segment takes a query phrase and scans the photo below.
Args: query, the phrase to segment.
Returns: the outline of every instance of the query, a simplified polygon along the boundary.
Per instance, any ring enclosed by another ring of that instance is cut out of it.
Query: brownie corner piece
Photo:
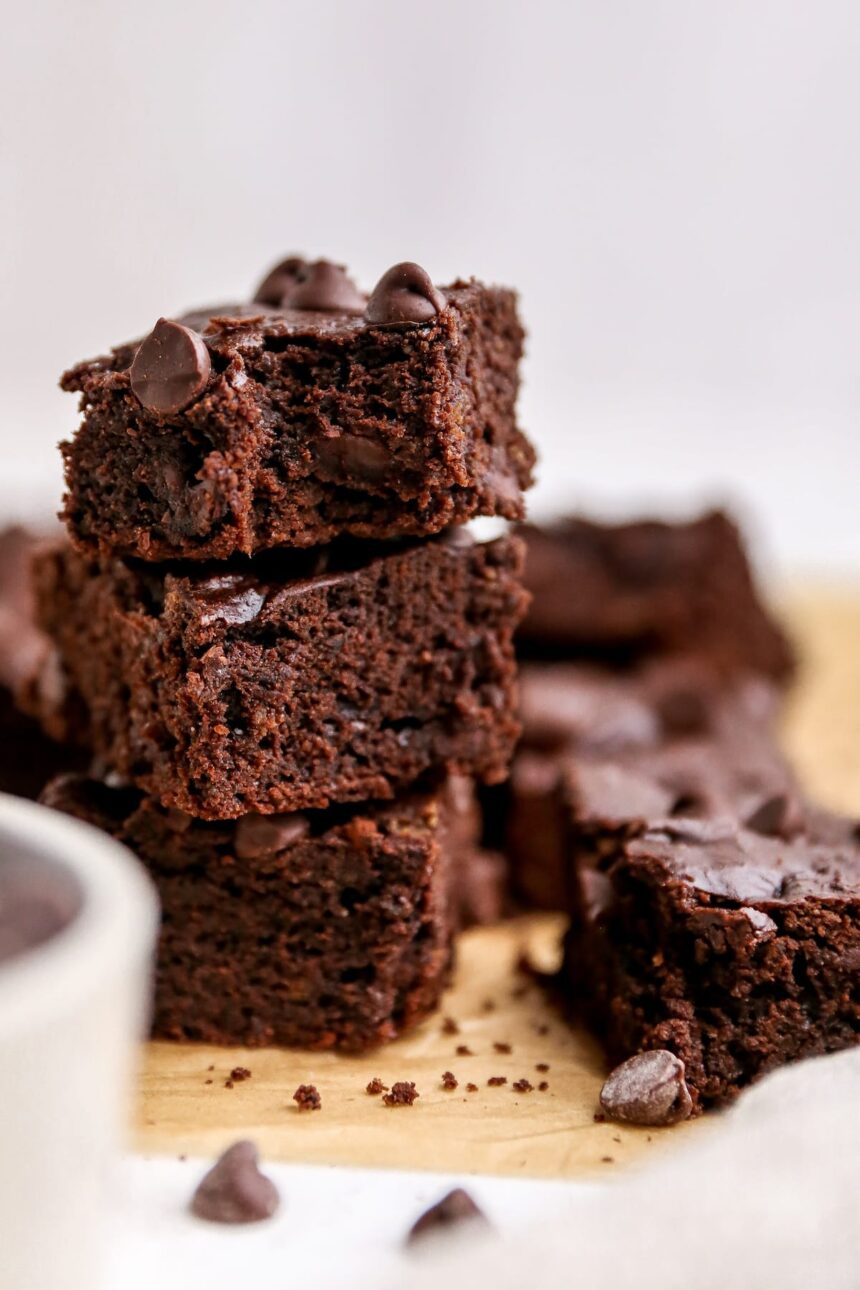
[[[420,544],[379,548],[352,543],[310,552],[273,551],[235,570],[92,561],[65,544],[45,553],[37,566],[41,621],[61,653],[71,684],[88,715],[87,743],[115,771],[164,803],[202,818],[216,819],[391,797],[430,771],[444,769],[494,783],[505,776],[517,733],[513,633],[524,606],[521,543],[513,536],[482,544],[458,530]]]
[[[145,406],[133,387],[131,368],[144,341],[126,345],[66,372],[62,387],[80,394],[82,422],[64,448],[67,488],[64,517],[80,549],[151,559],[220,559],[279,546],[315,546],[345,535],[374,539],[432,534],[481,514],[522,518],[521,492],[530,485],[535,452],[516,424],[515,406],[523,338],[514,292],[473,282],[458,282],[441,292],[445,308],[421,325],[382,326],[350,313],[266,306],[226,306],[178,320],[204,352],[206,377],[187,404],[165,413]]]
[[[164,808],[135,789],[117,787],[77,774],[56,778],[43,793],[42,803],[102,829],[137,853],[156,885],[163,912],[157,957],[152,1034],[165,1039],[258,1047],[272,1044],[360,1052],[412,1030],[434,1010],[449,978],[453,949],[452,868],[456,862],[444,824],[445,804],[438,791],[416,792],[390,803],[367,803],[323,811],[207,822]]]
[[[571,923],[565,946],[564,976],[574,1006],[602,1038],[613,1061],[646,1049],[668,1049],[682,1059],[697,1110],[732,1100],[745,1085],[784,1063],[853,1046],[860,1041],[860,835],[853,821],[812,817],[806,836],[771,838],[718,821],[658,821],[638,837],[619,838],[597,865],[577,865],[571,889]]]

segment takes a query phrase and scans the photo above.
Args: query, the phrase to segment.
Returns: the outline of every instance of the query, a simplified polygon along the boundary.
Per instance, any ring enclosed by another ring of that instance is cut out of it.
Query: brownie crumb
[[[496,1053],[501,1054],[508,1054],[512,1053],[512,1047],[510,1043],[504,1042],[494,1042],[493,1047]]]
[[[601,1158],[601,1163],[614,1163],[614,1158],[610,1156],[605,1156]]]
[[[383,1096],[383,1102],[388,1106],[412,1106],[420,1095],[416,1089],[414,1082],[399,1081],[394,1083],[390,1091]]]
[[[548,1024],[543,1023],[536,1026],[536,1031],[539,1035],[544,1036],[549,1035],[550,1028]]]
[[[229,1078],[225,1080],[224,1087],[228,1089],[233,1089],[234,1085],[233,1079]]]
[[[510,996],[512,1000],[518,1000],[524,998],[529,992],[530,986],[527,984],[523,984],[516,987],[511,991]]]
[[[447,1036],[460,1034],[460,1027],[456,1020],[449,1016],[447,1016],[442,1020],[441,1033]]]
[[[472,1082],[466,1083],[466,1092],[473,1093],[478,1091],[478,1086]]]
[[[449,1071],[444,1071],[441,1077],[442,1088],[448,1091],[454,1091],[458,1086],[458,1082],[453,1073]]]
[[[388,1086],[384,1085],[380,1078],[375,1077],[369,1081],[366,1087],[366,1092],[368,1095],[375,1096],[388,1091]]]
[[[512,1086],[514,1091],[520,1093],[528,1093],[533,1091],[533,1086],[528,1079],[522,1078],[515,1081]]]
[[[297,1104],[299,1111],[317,1110],[321,1108],[321,1097],[317,1089],[314,1085],[307,1085],[303,1084],[298,1087],[293,1095],[293,1099]]]
[[[542,1092],[546,1092],[549,1088],[548,1082],[544,1080],[538,1084],[538,1091]]]
[[[486,998],[483,1002],[481,1006],[483,1013],[490,1013],[494,1011],[496,1007],[495,1001],[490,998]]]
[[[543,1062],[541,1062],[536,1064],[535,1068],[537,1072],[545,1073],[550,1070],[550,1064]]]
[[[215,1064],[210,1064],[206,1069],[210,1072],[214,1072],[215,1068]]]
[[[596,1112],[593,1116],[594,1123],[604,1123],[606,1120],[606,1115],[600,1112]]]
[[[503,1076],[495,1076],[488,1078],[487,1083],[489,1087],[499,1087],[507,1083],[507,1077]]]
[[[212,1085],[214,1082],[212,1078],[208,1078],[204,1081],[206,1085]]]
[[[469,1056],[473,1056],[474,1054],[468,1046],[464,1045],[458,1045],[455,1050],[456,1055],[462,1057]]]
[[[252,1077],[252,1071],[245,1067],[237,1066],[230,1072],[230,1079],[237,1083],[248,1079]]]

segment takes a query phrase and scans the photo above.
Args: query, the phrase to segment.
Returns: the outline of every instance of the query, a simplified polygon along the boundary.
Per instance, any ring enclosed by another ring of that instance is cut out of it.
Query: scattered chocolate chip
[[[495,1076],[488,1078],[487,1083],[489,1087],[499,1087],[507,1083],[507,1077],[503,1076]]]
[[[210,1077],[205,1080],[205,1084],[208,1085],[212,1085],[214,1082],[212,1078]]]
[[[161,318],[139,347],[130,368],[129,375],[131,390],[146,409],[160,415],[170,415],[180,412],[194,401],[206,387],[211,369],[211,361],[207,347],[198,334],[179,323]]]
[[[427,323],[447,307],[445,298],[432,282],[425,270],[413,262],[403,262],[392,267],[380,278],[367,303],[365,314],[368,323],[376,325],[394,325]]]
[[[198,1185],[191,1202],[191,1212],[197,1217],[210,1222],[233,1224],[256,1222],[272,1217],[278,1207],[280,1198],[275,1184],[259,1171],[257,1149],[252,1142],[243,1140],[236,1143],[226,1150]]]
[[[510,1043],[504,1042],[494,1042],[493,1047],[496,1053],[501,1054],[510,1054],[512,1051],[512,1047]]]
[[[692,1102],[684,1077],[684,1063],[668,1050],[654,1050],[635,1055],[620,1065],[612,1072],[601,1090],[600,1105],[610,1118],[641,1125],[656,1126],[671,1125],[687,1118],[691,1114]]]
[[[442,1088],[448,1091],[454,1091],[458,1086],[458,1082],[454,1075],[449,1071],[444,1071],[441,1077]]]
[[[538,1091],[545,1092],[549,1089],[549,1085],[547,1081],[543,1080],[538,1085]]]
[[[420,1096],[413,1082],[400,1081],[393,1084],[391,1091],[385,1094],[382,1100],[388,1106],[412,1106],[416,1099]]]
[[[254,300],[277,308],[288,294],[304,279],[310,267],[308,261],[298,255],[286,258],[273,267],[258,286],[254,294]]]
[[[544,1062],[536,1063],[535,1069],[539,1072],[548,1072],[550,1069],[550,1065]]]
[[[520,1093],[528,1093],[533,1091],[533,1086],[528,1079],[522,1078],[515,1081],[512,1085],[513,1091]]]
[[[490,1225],[486,1217],[465,1190],[458,1188],[451,1192],[420,1216],[411,1229],[407,1238],[407,1244],[412,1245],[441,1230],[473,1223],[489,1229]]]
[[[314,1085],[305,1085],[303,1084],[298,1087],[293,1095],[293,1099],[297,1104],[299,1110],[303,1111],[316,1110],[321,1108],[321,1097],[317,1089]]]
[[[745,827],[752,831],[768,837],[783,838],[788,837],[792,832],[796,832],[801,822],[798,809],[787,793],[773,794],[760,804],[745,821]]]
[[[456,1046],[455,1052],[457,1056],[473,1056],[474,1054],[470,1048],[466,1045],[461,1045]]]
[[[470,1093],[477,1092],[479,1087],[474,1083],[470,1082],[466,1084],[466,1091]]]
[[[237,1065],[231,1072],[230,1077],[234,1082],[240,1082],[251,1078],[252,1074],[251,1069]]]
[[[366,299],[348,275],[344,267],[325,260],[319,260],[307,266],[304,277],[286,289],[281,302],[284,308],[360,315],[365,311]]]
[[[377,1077],[372,1078],[366,1086],[366,1091],[368,1095],[375,1096],[387,1091],[388,1086],[384,1085],[382,1081]]]
[[[450,1017],[445,1017],[442,1022],[441,1033],[444,1035],[455,1035],[460,1033],[460,1028],[456,1020]]]
[[[239,819],[234,830],[234,846],[237,858],[244,860],[249,860],[277,853],[302,840],[309,832],[310,826],[306,816],[297,812],[278,815],[262,815],[254,813],[247,814]]]

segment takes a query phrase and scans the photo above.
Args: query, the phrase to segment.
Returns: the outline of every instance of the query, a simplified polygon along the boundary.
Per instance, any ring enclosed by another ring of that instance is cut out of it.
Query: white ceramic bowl
[[[42,945],[0,964],[0,1288],[7,1290],[94,1290],[101,1284],[107,1187],[126,1131],[135,1050],[147,1016],[158,904],[149,881],[132,854],[100,832],[51,810],[0,794],[0,862],[5,851],[57,865],[75,879],[83,896],[80,911],[66,928]]]

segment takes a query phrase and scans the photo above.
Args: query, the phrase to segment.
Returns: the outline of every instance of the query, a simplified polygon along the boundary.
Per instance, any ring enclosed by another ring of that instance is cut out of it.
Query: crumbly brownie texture
[[[73,686],[90,711],[89,728],[77,733],[112,769],[168,805],[202,818],[233,818],[250,811],[267,813],[392,796],[432,768],[444,767],[492,782],[504,777],[517,733],[512,635],[525,603],[519,580],[523,550],[515,537],[479,545],[460,532],[404,548],[362,554],[358,543],[311,552],[276,552],[233,572],[185,566],[183,571],[117,561],[100,566],[63,545],[44,555],[37,566],[41,622],[57,644]]]
[[[124,345],[64,374],[62,388],[80,393],[83,421],[73,439],[63,445],[67,485],[64,518],[81,549],[148,559],[220,559],[279,546],[315,546],[343,534],[375,539],[432,534],[477,515],[523,516],[521,491],[530,485],[535,453],[515,423],[515,405],[523,337],[513,292],[460,281],[443,291],[441,311],[422,323],[376,324],[351,312],[263,305],[220,307],[178,320],[200,335],[206,364],[193,369],[203,388],[189,405],[169,414],[146,409],[132,389],[130,370],[140,343]]]
[[[852,822],[823,817],[810,825],[810,836],[789,840],[767,838],[717,822],[673,821],[654,827],[638,838],[606,840],[595,866],[579,865],[573,890],[563,973],[576,1008],[601,1036],[613,1062],[641,1050],[668,1049],[685,1063],[685,1076],[697,1110],[730,1100],[746,1084],[785,1062],[848,1047],[860,1040],[860,835]]]
[[[46,636],[35,625],[35,601],[30,566],[34,554],[45,542],[44,536],[19,526],[12,526],[0,531],[0,791],[35,799],[48,780],[63,770],[83,768],[86,758],[79,750],[62,746],[46,735],[35,720],[23,713],[18,706],[19,699],[32,708],[38,695],[48,696],[52,709],[61,713],[64,728],[69,715],[66,711],[68,700],[56,654]]]
[[[764,832],[799,824],[803,811],[792,773],[777,748],[773,734],[776,690],[757,676],[720,683],[694,660],[646,667],[624,675],[575,664],[524,665],[521,671],[523,743],[515,757],[508,792],[506,846],[515,894],[531,906],[565,909],[567,857],[604,834],[627,835],[643,831],[651,819],[676,816],[731,819],[746,823],[768,802],[775,819],[757,822]]]
[[[396,803],[208,824],[165,809],[133,789],[114,788],[80,776],[61,776],[46,789],[43,802],[97,826],[136,851],[156,883],[162,906],[162,926],[157,959],[153,1033],[163,1038],[248,1046],[281,1045],[360,1051],[410,1030],[433,1010],[447,981],[452,952],[449,858],[440,826],[440,804],[433,794],[411,796]]]
[[[599,661],[627,663],[665,653],[698,653],[720,672],[755,671],[782,681],[792,673],[794,661],[791,647],[759,597],[737,528],[726,515],[715,510],[685,524],[649,520],[613,526],[573,517],[543,528],[525,525],[521,531],[527,542],[526,585],[534,597],[518,638],[523,656],[589,656]]]

